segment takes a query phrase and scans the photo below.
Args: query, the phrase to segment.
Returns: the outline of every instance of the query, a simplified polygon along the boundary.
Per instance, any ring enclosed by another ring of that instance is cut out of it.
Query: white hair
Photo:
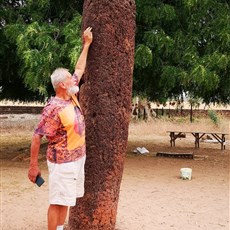
[[[57,89],[59,83],[65,81],[67,77],[69,72],[68,73],[68,69],[62,68],[59,68],[55,69],[51,76],[51,82],[53,86],[54,90],[56,90],[56,87]]]

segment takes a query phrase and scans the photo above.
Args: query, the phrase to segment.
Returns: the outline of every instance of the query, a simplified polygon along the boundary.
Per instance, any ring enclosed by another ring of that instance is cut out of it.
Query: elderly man
[[[88,27],[84,32],[83,37],[84,42],[82,51],[76,64],[73,76],[69,73],[67,69],[59,68],[54,71],[51,76],[51,81],[56,95],[49,100],[42,113],[41,119],[35,131],[32,139],[30,165],[28,173],[28,176],[31,182],[35,183],[37,176],[42,174],[38,166],[38,156],[42,137],[44,136],[48,139],[47,158],[47,162],[49,173],[49,199],[50,205],[48,211],[48,230],[62,230],[69,206],[74,206],[76,203],[76,198],[84,196],[84,167],[86,155],[85,138],[85,127],[84,118],[78,101],[76,95],[79,89],[78,86],[80,80],[85,70],[88,51],[93,39],[92,28]]]

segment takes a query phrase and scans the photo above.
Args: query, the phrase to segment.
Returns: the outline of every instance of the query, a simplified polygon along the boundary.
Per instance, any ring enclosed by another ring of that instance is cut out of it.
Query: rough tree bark
[[[135,0],[85,0],[84,5],[82,30],[91,25],[93,29],[94,40],[89,52],[86,71],[84,78],[84,83],[81,87],[80,94],[80,100],[86,120],[86,133],[87,155],[85,174],[85,194],[83,198],[77,200],[77,205],[70,209],[70,216],[68,229],[72,230],[76,229],[81,230],[111,230],[115,228],[120,186],[122,176],[128,136],[128,126],[130,118],[131,110],[132,78],[134,59],[135,33]]]

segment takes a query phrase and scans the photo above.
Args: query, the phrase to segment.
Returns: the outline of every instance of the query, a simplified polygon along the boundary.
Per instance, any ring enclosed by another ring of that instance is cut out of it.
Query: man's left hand
[[[92,27],[88,27],[84,32],[83,35],[84,45],[88,45],[88,46],[92,43],[93,39],[93,35],[91,29],[92,31]]]

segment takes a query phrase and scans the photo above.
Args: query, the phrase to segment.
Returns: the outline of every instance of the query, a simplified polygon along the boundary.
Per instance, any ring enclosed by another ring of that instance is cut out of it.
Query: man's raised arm
[[[81,78],[84,73],[86,65],[86,64],[88,53],[89,48],[93,40],[93,35],[91,31],[92,29],[93,28],[89,27],[84,31],[83,36],[83,48],[79,58],[78,58],[77,62],[75,66],[75,70],[74,72],[77,77],[79,82]]]

